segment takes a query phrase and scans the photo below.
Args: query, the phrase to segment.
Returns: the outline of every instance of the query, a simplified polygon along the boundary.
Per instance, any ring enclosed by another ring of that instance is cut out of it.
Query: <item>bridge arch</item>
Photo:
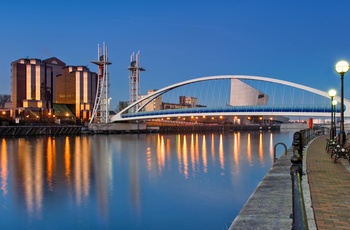
[[[210,76],[192,79],[173,84],[160,89],[153,93],[146,96],[131,104],[119,112],[115,115],[111,117],[111,122],[115,122],[118,121],[123,120],[122,115],[131,108],[141,103],[141,102],[145,102],[136,112],[136,113],[140,111],[144,106],[150,102],[155,98],[169,91],[182,86],[187,85],[198,82],[214,80],[229,79],[235,79],[254,80],[275,83],[289,86],[311,92],[327,98],[329,98],[328,92],[323,91],[310,87],[288,81],[278,79],[259,76],[243,75],[218,75],[214,76]],[[344,98],[344,105],[346,108],[350,108],[350,100]],[[350,110],[344,110],[344,117],[350,117]],[[333,98],[340,103],[341,99],[339,96]]]

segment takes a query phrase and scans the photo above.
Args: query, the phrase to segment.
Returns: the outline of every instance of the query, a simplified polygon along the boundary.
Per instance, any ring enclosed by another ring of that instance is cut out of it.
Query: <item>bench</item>
[[[330,148],[332,150],[331,155],[331,159],[334,155],[334,163],[336,163],[336,160],[340,158],[343,158],[349,161],[349,165],[350,163],[350,142],[345,142],[342,146],[338,144],[335,145]]]
[[[334,148],[335,146],[336,148],[337,143],[337,139],[327,139],[326,142],[326,148],[327,152],[328,152]]]
[[[318,129],[315,133],[316,136],[323,135],[324,133],[324,131],[319,130]]]

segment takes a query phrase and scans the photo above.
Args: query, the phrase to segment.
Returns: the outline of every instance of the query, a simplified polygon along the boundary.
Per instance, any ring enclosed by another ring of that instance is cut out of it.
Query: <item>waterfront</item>
[[[283,142],[290,146],[293,132],[273,131],[236,132],[196,134],[151,134],[72,136],[7,138],[1,139],[0,165],[1,169],[0,224],[1,229],[60,229],[64,228],[95,229],[227,229],[242,207],[271,166],[273,159],[273,148],[276,143]]]

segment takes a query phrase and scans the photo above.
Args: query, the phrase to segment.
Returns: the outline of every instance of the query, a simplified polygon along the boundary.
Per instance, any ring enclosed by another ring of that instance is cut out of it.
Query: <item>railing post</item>
[[[292,146],[293,144],[293,148],[294,152],[296,149],[301,157],[302,157],[303,143],[303,141],[302,130],[299,132],[295,132],[293,136],[293,141]]]

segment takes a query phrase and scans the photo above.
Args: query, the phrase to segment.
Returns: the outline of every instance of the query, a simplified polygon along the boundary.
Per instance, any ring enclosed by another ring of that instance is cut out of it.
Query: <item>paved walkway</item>
[[[329,153],[325,150],[326,140],[329,136],[325,135],[319,137],[312,141],[307,150],[306,159],[306,172],[311,199],[311,203],[313,210],[317,229],[350,229],[350,174],[347,168],[349,168],[349,162],[344,159],[340,159],[334,164]]]

